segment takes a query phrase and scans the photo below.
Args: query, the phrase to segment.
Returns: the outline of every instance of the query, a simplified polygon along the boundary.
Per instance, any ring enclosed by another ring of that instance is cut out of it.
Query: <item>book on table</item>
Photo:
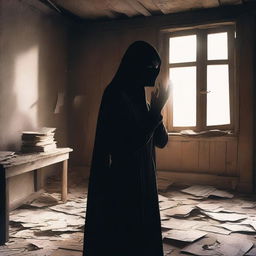
[[[21,152],[25,153],[40,152],[47,152],[53,150],[57,148],[55,139],[54,138],[56,128],[54,128],[44,127],[36,131],[23,131],[22,134],[21,138],[22,138]]]

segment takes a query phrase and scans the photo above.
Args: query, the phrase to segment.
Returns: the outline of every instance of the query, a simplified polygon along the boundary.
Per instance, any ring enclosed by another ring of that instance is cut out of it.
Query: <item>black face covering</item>
[[[152,87],[155,85],[155,81],[158,75],[160,70],[161,62],[160,58],[156,50],[149,44],[143,41],[137,41],[129,46],[123,57],[117,72],[112,82],[113,83],[118,84],[124,88],[122,89],[126,89],[135,91],[145,87]]]
[[[148,87],[153,87],[155,85],[155,81],[159,73],[160,69],[160,64],[158,60],[154,60],[147,64],[144,70],[142,70],[141,74],[142,80],[141,80],[143,84],[141,85]]]

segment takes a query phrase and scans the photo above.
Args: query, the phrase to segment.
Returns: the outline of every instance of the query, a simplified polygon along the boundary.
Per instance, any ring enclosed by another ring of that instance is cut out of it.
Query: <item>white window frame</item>
[[[235,62],[236,58],[235,53],[235,23],[231,22],[226,24],[203,25],[191,28],[171,29],[165,29],[161,31],[161,43],[160,52],[162,59],[162,72],[161,70],[162,81],[168,82],[169,78],[169,67],[179,67],[196,66],[197,70],[197,104],[196,111],[197,109],[196,126],[192,127],[173,127],[172,88],[171,89],[170,98],[164,113],[164,117],[167,128],[169,132],[178,132],[185,129],[191,129],[195,131],[201,131],[214,129],[227,130],[231,130],[234,134],[238,129],[237,125],[238,121],[238,109],[237,92],[235,74]],[[206,124],[207,116],[206,118],[207,96],[207,65],[211,64],[218,65],[224,64],[228,64],[229,68],[229,85],[230,107],[230,124],[226,125],[207,126]],[[169,64],[169,38],[177,36],[191,35],[196,33],[197,37],[197,58],[195,62],[192,62]],[[217,33],[220,32],[228,32],[228,60],[207,60],[207,34],[213,33]]]

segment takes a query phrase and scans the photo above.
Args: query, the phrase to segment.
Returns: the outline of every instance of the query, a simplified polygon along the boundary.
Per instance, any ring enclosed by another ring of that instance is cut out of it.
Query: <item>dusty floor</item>
[[[164,250],[166,255],[200,255],[227,256],[256,255],[256,241],[255,237],[256,231],[256,201],[252,196],[234,195],[211,187],[194,186],[182,191],[183,188],[177,188],[177,186],[168,186],[168,182],[161,180],[159,184],[160,191],[159,196],[162,224]],[[60,185],[57,177],[47,180],[47,192],[38,199],[12,212],[10,218],[10,241],[4,246],[0,247],[0,256],[51,256],[82,256],[82,251],[84,220],[86,200],[86,181],[78,179],[71,172],[69,186],[69,201],[65,204],[61,204],[59,190]]]

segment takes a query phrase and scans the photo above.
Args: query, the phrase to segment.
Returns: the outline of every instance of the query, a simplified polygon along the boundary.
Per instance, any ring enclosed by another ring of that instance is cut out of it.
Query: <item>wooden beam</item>
[[[153,0],[154,4],[159,7],[159,8],[164,14],[173,13],[191,10],[195,9],[208,8],[218,7],[219,5],[218,0],[203,0],[205,1],[197,0],[192,1],[190,0],[183,0],[182,2],[179,0],[171,0],[173,1],[165,0]]]
[[[141,5],[145,7],[145,9],[146,9],[152,14],[160,14],[162,13],[160,9],[158,7],[153,1],[154,0],[138,0],[138,3],[139,1]]]
[[[141,3],[136,0],[128,0],[127,3],[129,5],[135,10],[139,13],[145,16],[151,16],[151,13],[142,5],[141,4]]]
[[[118,17],[112,12],[112,10],[107,7],[106,2],[107,1],[91,0],[85,0],[87,1],[81,0],[70,1],[64,0],[50,0],[54,3],[63,11],[63,10],[71,13],[77,16],[78,17],[85,19],[96,19],[109,17],[110,18],[114,18]]]
[[[141,14],[136,10],[137,9],[132,8],[130,4],[129,3],[125,1],[113,0],[105,0],[107,9],[109,9],[115,12],[125,15],[129,17],[137,16]]]
[[[243,3],[242,0],[219,0],[220,4],[223,5],[233,5],[242,4]]]

